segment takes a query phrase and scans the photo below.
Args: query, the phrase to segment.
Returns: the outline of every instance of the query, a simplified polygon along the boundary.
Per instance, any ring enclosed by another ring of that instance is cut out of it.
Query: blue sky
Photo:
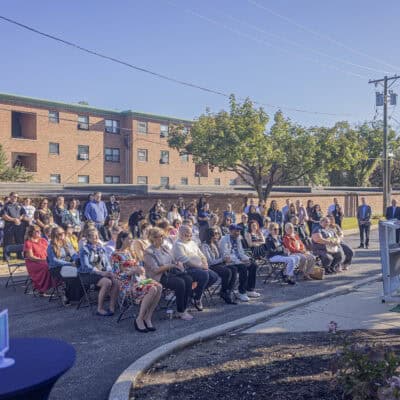
[[[328,116],[294,112],[283,108],[284,113],[298,123],[330,125],[337,120],[363,121],[374,117],[374,87],[368,84],[368,79],[383,77],[384,71],[400,74],[400,57],[396,43],[400,5],[399,0],[387,0],[380,2],[369,0],[336,0],[331,2],[316,0],[253,0],[302,25],[394,66],[399,66],[397,70],[370,58],[355,53],[337,45],[323,37],[311,34],[284,20],[251,4],[248,0],[153,0],[87,1],[2,0],[0,14],[44,31],[132,63],[176,78],[262,102],[306,110],[352,115]],[[87,101],[90,105],[120,110],[133,110],[189,118],[197,117],[209,106],[214,112],[229,106],[225,98],[174,84],[80,52],[0,21],[0,48],[1,56],[0,92],[10,93],[67,102]],[[320,52],[359,66],[351,66],[313,52]],[[265,107],[271,117],[277,109]],[[264,35],[260,30],[267,31],[280,37]],[[296,42],[297,48],[281,39]]]

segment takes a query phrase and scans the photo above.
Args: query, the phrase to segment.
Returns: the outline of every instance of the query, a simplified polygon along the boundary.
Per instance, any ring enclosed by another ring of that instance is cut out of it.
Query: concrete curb
[[[377,281],[381,280],[381,274],[367,278],[320,293],[298,300],[293,301],[281,306],[275,307],[269,310],[250,315],[230,322],[188,335],[161,346],[143,356],[134,362],[122,372],[115,382],[111,389],[108,400],[129,400],[131,390],[140,375],[150,368],[158,360],[170,354],[193,344],[216,337],[229,331],[263,322],[271,318],[296,308],[331,296],[344,294],[353,290],[358,287]]]

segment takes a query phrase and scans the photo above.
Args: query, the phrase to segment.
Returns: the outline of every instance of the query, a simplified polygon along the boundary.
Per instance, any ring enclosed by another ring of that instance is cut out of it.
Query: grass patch
[[[345,217],[342,222],[342,228],[343,230],[354,229],[358,228],[358,224],[357,219],[356,217]],[[379,221],[379,217],[374,217],[371,219],[372,225],[377,225]]]

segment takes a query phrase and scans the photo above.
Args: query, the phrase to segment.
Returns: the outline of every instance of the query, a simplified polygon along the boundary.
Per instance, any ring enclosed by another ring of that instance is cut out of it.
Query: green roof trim
[[[178,123],[194,123],[190,120],[148,113],[137,112],[129,110],[123,111],[118,111],[99,108],[88,105],[67,103],[23,96],[16,95],[12,94],[0,93],[0,102],[5,102],[18,105],[28,105],[51,109],[61,109],[78,113],[89,113],[94,115],[118,117],[129,116],[139,119],[156,120],[154,121],[164,122],[166,121]]]

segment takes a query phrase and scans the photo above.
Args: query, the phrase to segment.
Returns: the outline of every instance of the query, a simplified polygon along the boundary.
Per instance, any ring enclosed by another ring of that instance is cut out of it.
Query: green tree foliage
[[[169,145],[181,152],[191,154],[195,163],[206,164],[211,168],[234,172],[256,191],[260,200],[266,200],[274,185],[319,184],[345,186],[370,186],[369,178],[381,161],[383,144],[382,124],[366,123],[354,127],[345,121],[337,122],[333,127],[317,127],[305,128],[284,117],[280,110],[276,113],[268,131],[269,117],[262,108],[256,108],[248,98],[242,103],[238,103],[232,94],[230,100],[230,110],[212,113],[208,110],[195,122],[189,131],[179,126],[172,127],[169,138]],[[396,152],[399,147],[399,141],[395,139],[394,131],[389,132],[389,145],[390,151]]]
[[[0,182],[24,182],[32,180],[33,178],[32,174],[28,174],[23,167],[9,167],[7,157],[1,144],[0,145]]]
[[[332,185],[365,186],[370,186],[370,179],[376,169],[379,168],[382,159],[383,139],[383,131],[382,124],[372,123],[366,123],[352,128],[347,122],[336,124],[332,130],[334,131],[332,141],[329,141],[332,145],[328,152],[334,157],[342,157],[346,162],[342,169],[334,168],[330,175],[330,181]],[[395,132],[391,130],[389,133],[389,151],[395,151],[398,147],[398,140],[395,139]]]
[[[202,164],[207,164],[212,168],[218,168],[223,171],[230,171],[234,172],[253,188],[257,193],[261,201],[266,199],[274,185],[295,184],[301,180],[313,183],[322,179],[327,164],[320,138],[315,132],[294,124],[279,111],[275,115],[271,130],[265,131],[269,118],[262,108],[255,108],[250,100],[246,99],[243,103],[238,103],[233,95],[230,98],[230,112],[224,111],[214,114],[207,110],[205,114],[201,115],[188,132],[179,126],[172,128],[168,141],[170,146],[178,150],[192,155],[195,163]]]

